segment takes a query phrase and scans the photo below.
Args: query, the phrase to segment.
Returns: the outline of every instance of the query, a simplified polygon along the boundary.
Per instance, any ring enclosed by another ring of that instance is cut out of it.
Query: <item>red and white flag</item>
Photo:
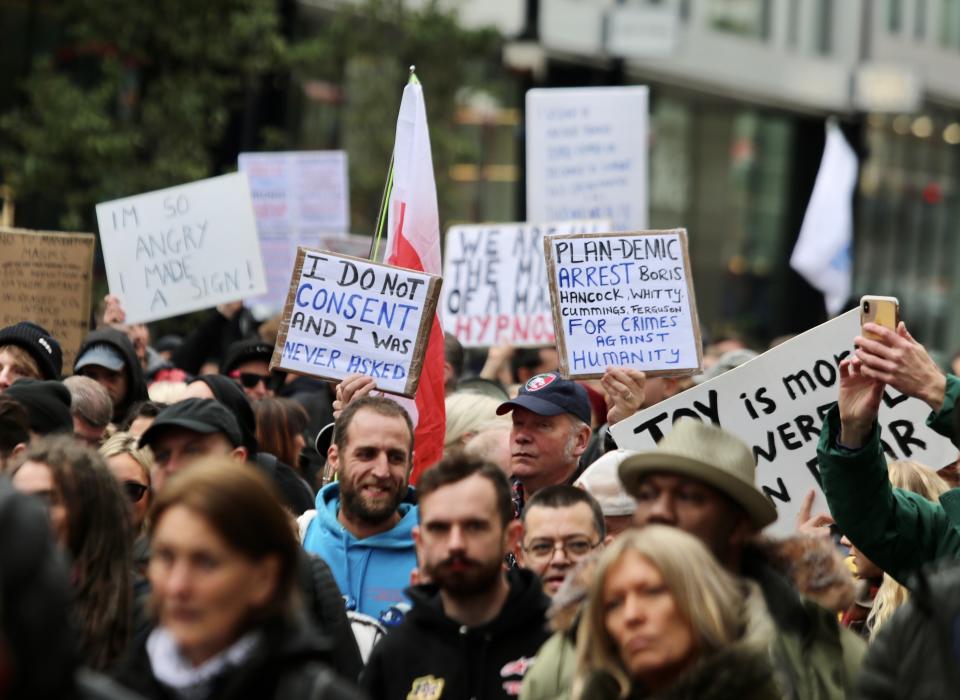
[[[392,265],[439,275],[442,271],[438,209],[429,135],[422,87],[414,75],[404,89],[397,124],[393,163],[392,186],[388,203],[387,238],[385,262]],[[445,429],[444,356],[444,341],[441,323],[437,314],[432,326],[414,406],[404,403],[415,424],[415,452],[411,483],[415,484],[422,472],[436,463],[442,457]]]

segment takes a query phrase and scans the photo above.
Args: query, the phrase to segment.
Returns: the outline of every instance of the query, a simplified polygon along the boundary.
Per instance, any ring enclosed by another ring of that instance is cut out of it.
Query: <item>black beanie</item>
[[[49,380],[59,380],[62,372],[62,353],[60,345],[46,329],[34,323],[25,321],[0,329],[0,346],[7,345],[16,345],[29,353],[37,363],[43,378]]]
[[[24,408],[28,415],[30,430],[40,435],[73,431],[73,423],[70,411],[71,397],[68,389],[59,381],[43,381],[21,377],[4,391],[3,395],[14,400]]]

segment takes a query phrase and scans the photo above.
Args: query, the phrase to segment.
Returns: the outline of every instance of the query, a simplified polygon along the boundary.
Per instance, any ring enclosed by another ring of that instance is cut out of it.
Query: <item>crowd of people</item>
[[[186,336],[152,340],[145,325],[126,325],[120,302],[108,296],[97,329],[87,335],[67,368],[59,340],[28,319],[0,331],[0,697],[218,700],[232,698],[347,698],[435,700],[454,698],[747,698],[751,699],[942,698],[960,685],[960,568],[960,495],[946,466],[886,461],[877,419],[885,386],[928,403],[932,428],[957,441],[960,377],[942,372],[902,323],[895,332],[873,325],[840,366],[839,399],[824,420],[817,457],[830,513],[801,515],[792,537],[778,540],[762,533],[779,515],[757,484],[754,454],[742,440],[717,426],[682,417],[652,451],[621,450],[608,429],[622,419],[757,356],[737,341],[719,341],[706,348],[707,373],[699,379],[648,377],[634,368],[610,367],[599,381],[576,382],[559,375],[556,348],[497,348],[469,358],[453,336],[445,336],[446,424],[443,458],[411,483],[416,428],[408,412],[361,374],[336,383],[270,371],[277,325],[256,323],[240,302],[216,308]]]

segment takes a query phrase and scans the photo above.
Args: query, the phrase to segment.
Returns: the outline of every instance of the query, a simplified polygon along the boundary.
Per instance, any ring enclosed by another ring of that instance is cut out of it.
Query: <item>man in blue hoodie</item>
[[[304,532],[303,543],[306,550],[323,558],[331,568],[349,609],[378,619],[392,607],[405,602],[404,589],[410,585],[412,571],[418,566],[412,532],[418,518],[414,491],[408,485],[413,453],[413,425],[406,411],[395,402],[381,397],[364,396],[349,403],[335,420],[334,440],[327,453],[328,460],[338,475],[338,480],[325,486],[317,496],[316,513]]]

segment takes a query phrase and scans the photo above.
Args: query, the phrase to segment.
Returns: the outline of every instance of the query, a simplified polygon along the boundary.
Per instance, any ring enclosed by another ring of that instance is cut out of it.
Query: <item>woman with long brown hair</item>
[[[47,507],[54,536],[61,547],[70,557],[75,619],[80,631],[82,657],[87,665],[98,670],[110,669],[123,653],[129,638],[132,618],[131,549],[130,521],[127,502],[119,484],[98,453],[77,443],[72,437],[61,436],[39,440],[27,450],[23,462],[13,473],[13,484],[17,489],[42,499]]]

